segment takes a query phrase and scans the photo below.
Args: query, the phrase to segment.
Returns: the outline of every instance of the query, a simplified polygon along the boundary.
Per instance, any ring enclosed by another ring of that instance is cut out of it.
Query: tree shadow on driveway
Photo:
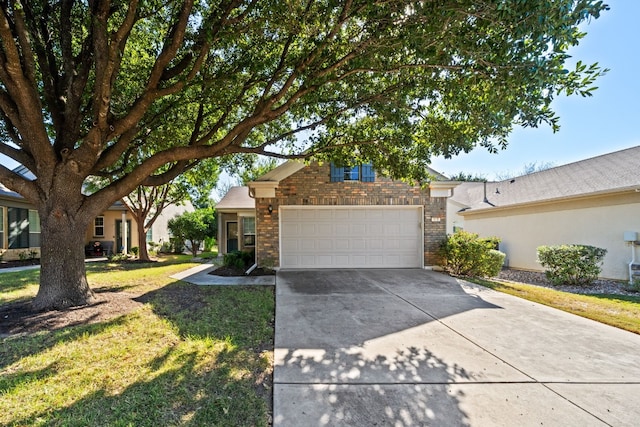
[[[324,270],[315,272],[287,271],[279,272],[276,289],[276,323],[274,387],[274,424],[279,426],[308,425],[468,425],[467,415],[459,404],[459,389],[451,388],[452,384],[494,381],[506,378],[519,381],[526,380],[521,374],[456,333],[437,320],[442,316],[451,316],[465,311],[479,309],[501,309],[477,296],[467,294],[454,279],[422,270]],[[439,312],[436,317],[430,311]]]

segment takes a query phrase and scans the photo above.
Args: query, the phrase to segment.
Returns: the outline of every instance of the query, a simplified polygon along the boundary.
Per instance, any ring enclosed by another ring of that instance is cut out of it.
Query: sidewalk
[[[30,270],[37,269],[41,268],[40,267],[39,263],[38,265],[30,265],[15,267],[4,268],[0,268],[0,273],[7,273],[25,271]],[[91,258],[85,259],[85,263],[97,262],[102,261],[106,261],[109,259],[105,257],[101,257],[103,258]]]

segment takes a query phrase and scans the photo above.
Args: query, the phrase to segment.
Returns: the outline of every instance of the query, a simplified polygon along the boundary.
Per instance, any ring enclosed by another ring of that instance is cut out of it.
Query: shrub
[[[486,255],[486,257],[483,261],[481,267],[480,275],[484,277],[493,277],[497,276],[500,272],[504,263],[507,254],[495,249],[491,249]]]
[[[128,256],[126,254],[120,253],[117,253],[113,254],[108,258],[110,262],[121,262],[126,261],[128,260]]]
[[[253,264],[254,260],[254,253],[247,251],[233,251],[224,255],[223,261],[223,265],[228,267],[232,267],[240,269],[244,269],[248,267]]]
[[[503,262],[506,255],[495,249],[500,241],[497,237],[481,238],[476,234],[460,230],[455,233],[442,242],[439,252],[440,256],[443,258],[445,270],[454,275],[489,277],[497,275],[502,267]]]
[[[176,254],[180,254],[184,253],[185,249],[185,244],[184,239],[177,237],[171,237],[170,240],[170,250],[171,252]]]
[[[132,247],[130,248],[130,252],[135,256],[137,257],[139,253],[139,247],[135,246],[137,247]]]
[[[564,284],[573,285],[586,285],[591,283],[597,278],[601,271],[601,265],[607,250],[602,248],[586,245],[574,245],[541,246],[537,248],[537,255],[538,261],[545,269],[545,275],[553,285],[560,285]]]
[[[623,285],[623,289],[624,289],[629,292],[633,292],[637,293],[640,292],[640,279],[636,278],[629,283],[628,282]]]

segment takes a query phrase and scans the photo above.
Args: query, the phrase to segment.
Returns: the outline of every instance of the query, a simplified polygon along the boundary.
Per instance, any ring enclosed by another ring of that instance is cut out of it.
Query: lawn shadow
[[[4,273],[6,272],[0,273],[0,292],[11,292],[20,290],[29,285],[39,282],[40,273],[40,269],[32,269],[18,272]]]
[[[215,425],[268,425],[270,416],[268,404],[253,390],[263,384],[256,384],[255,379],[249,376],[238,376],[236,372],[243,358],[242,351],[226,348],[218,354],[213,365],[202,366],[200,350],[169,348],[146,365],[152,372],[143,380],[139,380],[122,390],[110,391],[104,388],[94,391],[69,405],[55,410],[47,409],[12,420],[14,425],[31,425],[45,421],[52,422],[56,425],[123,425],[148,426],[171,425],[198,426]]]
[[[229,341],[235,345],[251,348],[273,349],[273,339],[275,316],[275,300],[273,287],[258,287],[248,286],[218,287],[200,286],[179,281],[147,293],[134,300],[149,305],[157,315],[169,321],[177,327],[182,337],[210,338]]]
[[[200,287],[176,281],[131,300],[138,307],[147,306],[153,314],[172,325],[181,337],[150,359],[143,368],[150,373],[120,390],[113,390],[109,374],[95,376],[93,380],[98,389],[68,404],[51,404],[45,409],[22,414],[19,410],[10,422],[15,425],[54,422],[58,425],[128,425],[145,426],[168,425],[269,425],[272,401],[271,352],[273,348],[273,319],[274,301],[273,288],[235,287],[231,289]],[[0,369],[9,367],[0,379],[0,393],[8,393],[68,375],[65,367],[52,363],[33,371],[12,365],[24,358],[42,353],[58,344],[80,342],[109,328],[124,325],[123,332],[129,329],[125,323],[131,321],[131,316],[123,316],[106,321],[86,319],[94,324],[79,324],[57,330],[5,338],[0,353]],[[174,337],[173,328],[167,328],[167,333]],[[140,340],[152,339],[141,334]]]

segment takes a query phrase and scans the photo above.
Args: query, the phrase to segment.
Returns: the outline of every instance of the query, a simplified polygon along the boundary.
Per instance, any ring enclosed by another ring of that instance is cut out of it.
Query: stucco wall
[[[536,261],[536,247],[543,245],[570,244],[586,244],[608,249],[603,266],[601,277],[623,280],[628,280],[628,264],[631,258],[631,247],[623,241],[624,231],[637,231],[640,235],[640,193],[629,193],[612,197],[600,197],[582,200],[561,202],[546,205],[504,210],[493,213],[464,215],[464,229],[486,237],[495,236],[502,238],[500,247],[507,255],[509,267],[532,270],[543,270]],[[640,255],[637,248],[636,258]]]
[[[104,219],[104,236],[99,236],[95,235],[93,221],[86,231],[85,234],[85,242],[89,243],[93,241],[105,241],[112,242],[113,251],[116,253],[121,249],[116,247],[116,221],[122,221],[122,211],[113,210],[111,211],[106,211],[102,216]],[[137,225],[131,214],[127,212],[125,220],[130,221],[130,230],[127,232],[131,235],[129,250],[133,247],[139,246],[137,231]]]
[[[327,162],[323,164],[313,163],[281,181],[277,189],[275,198],[256,198],[256,217],[257,239],[256,254],[259,265],[279,266],[279,226],[278,210],[279,206],[297,205],[301,206],[346,205],[420,205],[424,206],[424,253],[425,265],[433,265],[437,263],[436,252],[440,243],[446,235],[446,198],[430,198],[428,187],[423,189],[418,186],[410,186],[405,183],[377,176],[375,182],[362,182],[358,181],[330,182],[330,166]],[[267,210],[270,204],[273,209],[272,214]]]

